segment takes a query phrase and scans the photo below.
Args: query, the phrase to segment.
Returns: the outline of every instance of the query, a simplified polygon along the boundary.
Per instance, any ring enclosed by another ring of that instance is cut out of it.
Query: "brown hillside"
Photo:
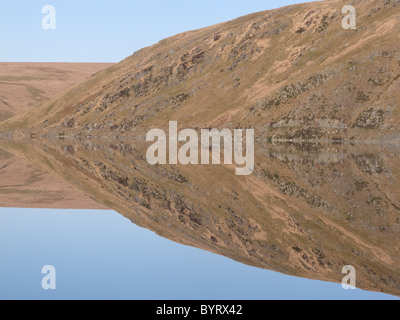
[[[56,98],[45,102],[33,110],[4,123],[2,131],[22,129],[21,133],[38,133],[56,135],[105,135],[114,136],[142,134],[151,127],[166,127],[169,120],[177,120],[183,127],[255,127],[259,135],[273,136],[277,139],[386,139],[394,140],[398,138],[399,111],[400,61],[398,34],[400,6],[398,0],[364,0],[352,1],[357,10],[357,30],[343,30],[341,9],[349,1],[330,0],[291,6],[253,14],[238,19],[199,30],[183,33],[164,40],[155,45],[141,50],[120,63],[101,72]]]
[[[16,63],[0,62],[0,121],[3,121],[15,115],[26,111],[38,104],[64,91],[95,73],[110,66],[112,64],[92,63]]]

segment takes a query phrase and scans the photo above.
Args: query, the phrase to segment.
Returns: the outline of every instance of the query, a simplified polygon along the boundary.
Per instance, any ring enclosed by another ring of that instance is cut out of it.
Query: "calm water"
[[[227,258],[190,247],[183,246],[158,236],[151,232],[133,225],[130,221],[111,211],[104,212],[98,211],[76,210],[8,209],[4,208],[0,210],[0,252],[2,256],[0,270],[0,299],[322,299],[395,299],[386,295],[361,291],[344,291],[340,285],[286,276],[273,272],[243,265]],[[42,277],[41,270],[44,265],[53,265],[56,269],[57,290],[52,291],[44,291],[41,286]]]
[[[0,299],[396,299],[395,295],[400,295],[398,263],[399,256],[398,159],[394,150],[377,150],[371,147],[337,146],[320,147],[268,146],[257,148],[256,170],[252,178],[238,179],[231,168],[150,167],[143,163],[141,147],[127,144],[66,143],[19,143],[3,142],[0,154],[0,226]],[[357,286],[363,289],[344,291],[340,283],[342,278],[341,270],[344,265],[353,265],[357,271]],[[57,290],[42,290],[42,268],[47,264],[56,268]],[[18,209],[19,204],[33,207],[37,209]],[[365,290],[383,291],[388,294],[370,292]],[[74,208],[74,210],[41,208]]]

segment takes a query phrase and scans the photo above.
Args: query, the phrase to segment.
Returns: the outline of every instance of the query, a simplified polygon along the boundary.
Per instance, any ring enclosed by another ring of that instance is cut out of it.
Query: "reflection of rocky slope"
[[[231,21],[199,30],[184,33],[164,40],[155,45],[141,50],[120,63],[96,75],[58,98],[44,103],[33,111],[9,121],[3,125],[12,128],[28,128],[25,132],[50,133],[54,135],[110,135],[114,136],[142,134],[151,126],[166,127],[169,120],[176,120],[184,127],[255,127],[266,136],[289,139],[398,139],[399,110],[400,62],[398,34],[400,6],[399,0],[361,0],[351,1],[357,10],[358,30],[343,30],[341,9],[348,1],[328,0],[322,2],[308,3],[250,15]]]
[[[92,140],[85,142],[37,142],[35,146],[27,144],[22,148],[10,143],[4,146],[8,151],[30,159],[43,169],[61,178],[107,206],[114,209],[138,224],[174,241],[217,253],[247,264],[297,276],[336,282],[340,282],[342,267],[349,264],[356,267],[358,274],[358,284],[360,288],[400,295],[400,246],[399,237],[400,225],[399,162],[395,155],[365,148],[330,146],[326,149],[320,147],[312,148],[257,145],[256,172],[250,177],[235,177],[234,168],[227,166],[148,166],[144,158],[145,150],[142,143],[131,144],[126,141],[101,143]]]
[[[105,209],[107,208],[84,195],[76,189],[54,177],[36,168],[28,162],[4,151],[0,148],[0,207],[38,208],[80,209]]]

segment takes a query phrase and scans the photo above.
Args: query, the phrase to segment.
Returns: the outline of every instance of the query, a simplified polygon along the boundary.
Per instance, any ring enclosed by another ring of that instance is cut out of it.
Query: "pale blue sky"
[[[0,61],[5,62],[118,62],[142,47],[151,45],[166,37],[182,32],[199,28],[230,20],[251,13],[308,1],[285,0],[277,1],[255,0],[218,0],[186,1],[174,0],[170,1],[160,0],[139,1],[121,0],[108,1],[104,0],[90,1],[64,0],[0,0]],[[52,5],[56,8],[57,18],[57,30],[42,30],[41,23],[43,18],[42,9],[44,5]]]

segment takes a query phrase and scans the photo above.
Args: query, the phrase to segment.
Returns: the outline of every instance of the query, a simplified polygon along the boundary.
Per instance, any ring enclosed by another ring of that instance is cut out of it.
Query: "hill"
[[[112,64],[92,63],[18,63],[0,62],[0,121],[4,121],[18,114],[25,112],[40,103],[70,88],[93,74],[110,66]]]
[[[253,14],[213,26],[176,35],[135,53],[123,61],[95,75],[66,92],[43,103],[38,107],[3,123],[2,130],[22,134],[36,133],[44,135],[83,136],[142,136],[151,127],[168,127],[168,120],[178,121],[182,127],[191,128],[225,127],[232,128],[252,127],[256,129],[259,136],[269,136],[278,139],[325,140],[398,140],[400,67],[399,44],[397,40],[399,0],[364,0],[352,1],[357,11],[357,30],[342,29],[342,7],[349,3],[341,0],[329,0],[291,6]]]

